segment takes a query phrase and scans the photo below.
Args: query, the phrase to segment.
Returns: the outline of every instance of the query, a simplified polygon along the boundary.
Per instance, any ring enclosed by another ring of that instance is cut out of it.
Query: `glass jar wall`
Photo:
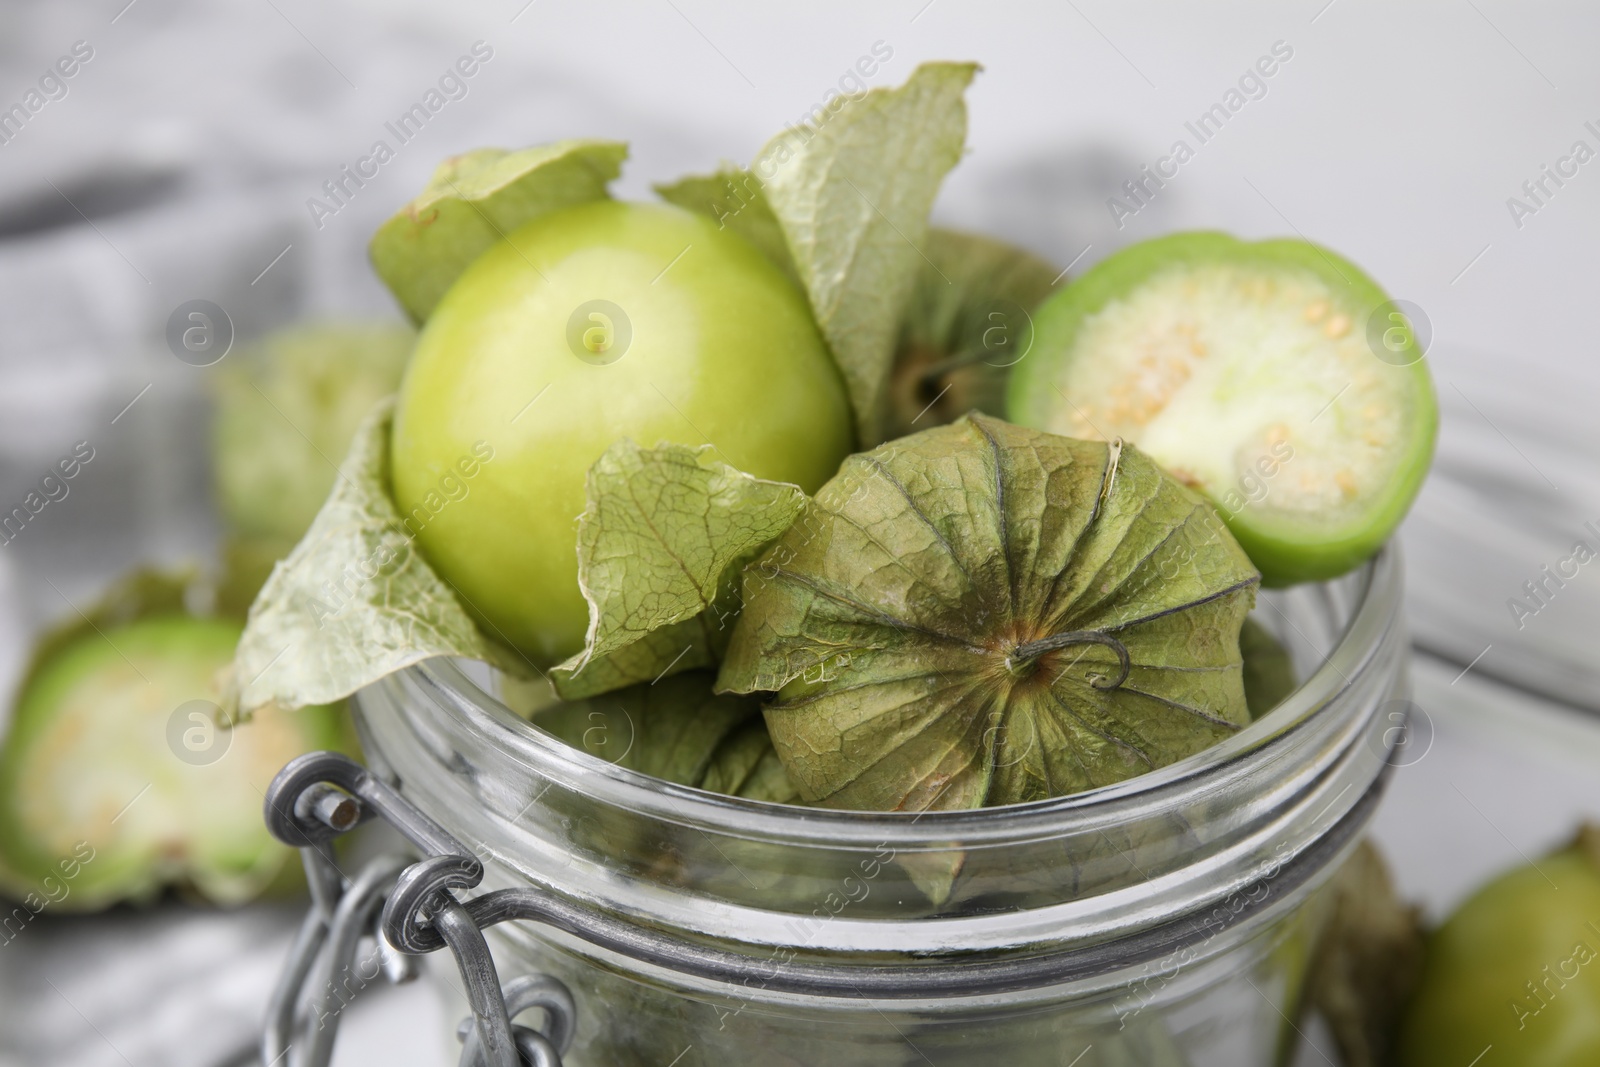
[[[1380,794],[1404,705],[1407,644],[1400,618],[1400,562],[1392,548],[1361,570],[1336,582],[1263,593],[1255,616],[1289,648],[1304,683],[1280,706],[1226,742],[1187,760],[1104,789],[1032,804],[960,813],[859,813],[765,804],[710,794],[621,770],[542,733],[493,697],[497,681],[474,665],[437,661],[399,673],[360,694],[356,719],[371,766],[486,861],[485,889],[530,884],[602,919],[662,934],[680,948],[670,958],[634,959],[540,925],[507,923],[491,932],[503,980],[538,970],[561,978],[578,998],[579,1022],[570,1067],[766,1063],[831,1066],[1006,1063],[1006,1067],[1117,1066],[1268,1067],[1291,1042],[1299,992],[1322,915],[1317,892],[1361,834]],[[738,956],[738,977],[703,965],[701,950]]]

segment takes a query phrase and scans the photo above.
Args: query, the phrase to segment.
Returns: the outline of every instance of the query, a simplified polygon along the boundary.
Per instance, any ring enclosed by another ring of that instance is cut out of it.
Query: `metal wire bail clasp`
[[[483,876],[482,864],[445,830],[354,760],[335,752],[315,752],[294,759],[281,770],[267,790],[264,815],[271,834],[301,851],[313,901],[271,1001],[262,1039],[262,1062],[277,1067],[327,1067],[352,976],[362,984],[382,971],[392,982],[415,977],[415,956],[448,946],[456,960],[473,1014],[459,1029],[462,1067],[558,1067],[573,1035],[576,1011],[572,995],[558,980],[545,976],[521,977],[503,990],[479,924],[455,893],[478,886]],[[387,821],[424,855],[416,863],[399,856],[379,857],[350,879],[337,867],[331,845],[334,838],[375,816]],[[361,975],[356,956],[363,937],[373,940],[377,962],[370,976]],[[545,1014],[543,1029],[513,1024],[512,1019],[538,1008]]]

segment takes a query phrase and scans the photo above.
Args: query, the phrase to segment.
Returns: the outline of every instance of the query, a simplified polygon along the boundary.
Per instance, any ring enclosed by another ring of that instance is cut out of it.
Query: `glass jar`
[[[699,1064],[918,1065],[1268,1067],[1294,1044],[1298,999],[1322,912],[1318,891],[1362,834],[1383,787],[1404,703],[1408,646],[1400,616],[1401,563],[1392,546],[1361,570],[1335,582],[1262,593],[1255,615],[1289,647],[1304,683],[1274,711],[1210,751],[1111,787],[1048,801],[971,812],[861,813],[766,804],[706,793],[619,769],[542,733],[495,698],[496,679],[476,665],[436,660],[397,674],[359,694],[356,719],[371,766],[486,861],[485,889],[530,884],[593,914],[673,938],[686,947],[683,965],[635,960],[542,925],[507,922],[489,933],[504,980],[535,971],[558,976],[578,998],[579,1022],[569,1067],[692,1067]],[[740,977],[707,974],[692,962],[695,945],[740,954]]]

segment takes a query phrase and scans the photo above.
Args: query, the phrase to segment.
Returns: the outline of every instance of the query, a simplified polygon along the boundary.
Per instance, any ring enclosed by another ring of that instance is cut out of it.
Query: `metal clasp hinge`
[[[416,977],[416,956],[448,946],[456,960],[473,1014],[457,1028],[462,1044],[460,1067],[560,1067],[573,1035],[577,1009],[569,990],[556,978],[534,974],[502,986],[478,921],[455,894],[482,882],[483,866],[450,834],[361,765],[339,753],[315,752],[296,758],[281,770],[267,790],[264,816],[275,838],[300,849],[313,901],[272,997],[262,1039],[262,1062],[270,1067],[328,1067],[342,1010],[357,991],[382,973],[393,983]],[[332,840],[375,816],[389,823],[423,854],[420,861],[390,854],[371,861],[352,879],[340,871],[332,852]],[[538,1008],[545,1014],[541,1028],[513,1024],[517,1017]],[[373,953],[357,960],[362,940],[371,940]]]

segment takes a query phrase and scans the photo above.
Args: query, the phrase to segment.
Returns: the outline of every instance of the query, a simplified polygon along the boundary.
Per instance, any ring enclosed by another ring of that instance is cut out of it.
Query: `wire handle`
[[[478,919],[455,894],[480,884],[484,868],[456,839],[397,792],[350,758],[335,752],[313,752],[294,759],[281,770],[267,790],[263,816],[272,835],[301,851],[313,900],[270,1002],[262,1039],[262,1062],[270,1067],[328,1067],[341,1013],[350,996],[381,972],[393,983],[416,977],[415,957],[448,946],[458,965],[473,1014],[457,1030],[463,1044],[460,1067],[560,1067],[573,1034],[577,1008],[569,991],[556,978],[540,975],[519,978],[502,989]],[[333,839],[375,817],[392,824],[424,857],[417,861],[391,854],[372,861],[355,878],[346,878],[332,858]],[[376,945],[374,973],[363,976],[356,955],[364,937]],[[512,1023],[515,1018],[537,1008],[545,1013],[543,1030]]]

